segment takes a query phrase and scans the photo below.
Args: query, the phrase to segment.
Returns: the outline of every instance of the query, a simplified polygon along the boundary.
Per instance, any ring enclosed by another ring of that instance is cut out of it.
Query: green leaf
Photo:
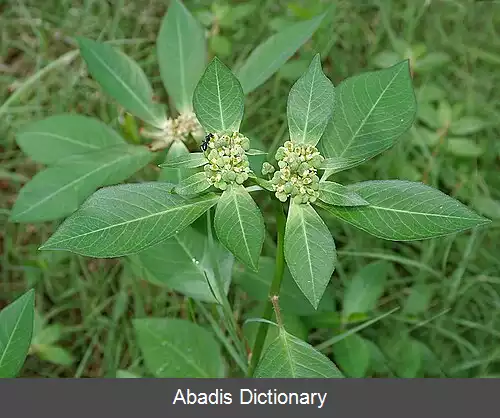
[[[242,120],[244,109],[244,96],[240,83],[228,67],[215,57],[207,67],[201,79],[197,85],[194,94],[193,103],[196,115],[200,123],[207,132],[216,133],[231,131],[238,131]]]
[[[233,274],[233,279],[250,298],[259,301],[267,301],[269,289],[274,276],[275,260],[269,257],[261,257],[259,261],[259,270],[256,272],[246,269],[241,265],[236,268]],[[303,316],[317,313],[308,300],[301,291],[293,279],[289,271],[285,268],[284,276],[282,282],[279,299],[281,308],[285,312],[289,312]],[[318,311],[332,312],[336,309],[332,299],[326,292],[318,306]]]
[[[395,370],[398,377],[403,378],[414,378],[419,377],[418,374],[422,367],[422,354],[420,346],[416,344],[416,340],[411,338],[406,335],[398,335],[387,342],[385,350],[390,360],[391,369]]]
[[[11,222],[41,222],[58,219],[67,216],[76,210],[88,196],[94,192],[98,187],[116,184],[126,179],[150,162],[153,156],[146,147],[134,146],[125,144],[76,156],[67,159],[40,172],[27,184],[23,187],[16,201],[11,213]]]
[[[480,216],[458,201],[433,188],[421,183],[395,180],[386,181],[368,181],[350,185],[348,188],[369,202],[370,206],[348,207],[327,206],[320,203],[317,204],[331,214],[357,227],[362,230],[380,238],[397,241],[406,241],[424,239],[446,235],[489,223],[489,220]]]
[[[287,106],[287,115],[291,141],[295,143],[300,143],[316,145],[320,139],[332,114],[334,106],[334,87],[330,80],[325,76],[322,70],[320,57],[318,53],[312,61],[307,71],[292,87],[289,94]]]
[[[316,309],[335,268],[336,258],[335,243],[327,227],[319,216],[309,204],[297,204],[291,203],[289,209],[285,232],[284,245],[285,258],[291,273],[299,288]]]
[[[427,284],[423,283],[418,283],[411,288],[411,292],[405,301],[404,306],[403,313],[407,315],[416,315],[421,314],[427,312],[430,306],[434,292],[433,287]]]
[[[373,373],[380,374],[392,374],[387,364],[387,358],[379,347],[372,340],[364,339],[365,344],[368,348],[370,352],[370,369]]]
[[[37,345],[35,351],[38,357],[43,360],[55,364],[63,366],[71,366],[75,361],[75,359],[71,353],[67,350],[62,347],[54,345],[42,345]]]
[[[223,362],[219,347],[213,336],[204,328],[189,321],[178,319],[143,318],[134,320],[133,323],[138,343],[143,355],[146,366],[155,377],[162,378],[218,378],[223,377]]]
[[[446,138],[446,151],[451,154],[458,157],[472,158],[476,158],[480,156],[485,152],[474,140],[467,138]]]
[[[216,55],[224,57],[228,57],[231,53],[232,47],[231,41],[226,36],[218,35],[213,35],[209,37],[210,49]]]
[[[344,294],[343,305],[343,319],[347,321],[352,314],[369,313],[375,309],[379,298],[382,296],[387,279],[390,264],[385,261],[377,261],[369,264],[365,266],[358,272],[354,276],[348,283]]]
[[[329,177],[333,174],[346,170],[360,164],[359,160],[354,158],[338,157],[331,158],[326,158],[321,164],[320,169],[328,172],[325,175],[325,177]]]
[[[166,183],[148,182],[137,184],[125,184],[101,189],[95,193],[72,215],[64,222],[40,249],[53,250],[65,250],[92,257],[117,257],[139,252],[164,240],[183,230],[216,203],[219,198],[211,193],[197,199],[188,199],[170,193],[172,185]]]
[[[309,39],[319,26],[322,20],[325,15],[323,14],[310,20],[293,24],[269,38],[257,47],[249,56],[245,62],[237,72],[237,76],[243,88],[244,93],[247,94],[255,89],[266,81]]]
[[[375,55],[375,56],[372,61],[374,65],[380,68],[390,67],[391,66],[395,65],[399,62],[401,58],[399,54],[393,51],[383,51]]]
[[[334,363],[307,343],[288,333],[281,327],[278,337],[266,349],[259,363],[255,372],[255,378],[342,378],[343,376]]]
[[[45,164],[52,164],[62,159],[116,145],[125,144],[120,135],[103,123],[96,119],[84,116],[72,114],[62,114],[53,116],[28,124],[17,134],[16,139],[18,145],[32,160]]]
[[[370,360],[371,354],[369,346],[367,345],[362,337],[356,334],[352,334],[334,344],[332,347],[335,361],[346,376],[353,378],[360,378],[365,377],[370,365]]]
[[[138,254],[137,259],[149,274],[143,277],[155,284],[164,286],[197,300],[214,303],[216,301],[207,282],[207,277],[213,283],[215,279],[212,264],[210,257],[207,237],[189,227],[178,234]],[[229,287],[234,257],[219,244],[216,251],[219,262],[219,273],[226,293]]]
[[[123,370],[121,369],[116,371],[116,378],[141,378],[141,376],[137,374],[131,372],[127,370]]]
[[[179,168],[196,168],[204,165],[208,163],[208,161],[203,152],[195,152],[186,154],[183,153],[177,156],[170,158],[160,165],[160,167]]]
[[[183,112],[192,110],[193,92],[206,66],[206,45],[204,31],[202,27],[180,0],[173,0],[170,5],[161,25],[157,40],[157,52],[161,78],[166,89],[173,101],[177,110]]]
[[[392,146],[403,133],[412,125],[416,110],[416,102],[407,60],[392,67],[374,72],[368,72],[345,80],[335,89],[336,95],[336,108],[320,142],[323,154],[328,157],[344,157],[357,159],[360,163],[378,154]]]
[[[0,313],[0,378],[11,378],[16,377],[23,365],[29,349],[32,337],[34,321],[34,304],[35,294],[33,288],[3,309]]]
[[[56,323],[56,324],[46,326],[40,325],[42,327],[39,331],[34,333],[32,341],[32,345],[49,345],[57,343],[62,337],[63,332],[63,328],[60,324]],[[35,331],[37,328],[35,325]]]
[[[422,58],[416,60],[413,67],[415,72],[418,73],[425,72],[429,72],[437,68],[442,66],[447,63],[450,59],[449,55],[443,52],[433,52],[428,54]]]
[[[169,162],[180,156],[185,156],[189,154],[189,150],[186,146],[182,141],[174,141],[170,147],[168,151],[163,164],[161,165],[162,169],[158,178],[158,182],[159,181],[175,184],[178,184],[182,180],[196,173],[196,169],[175,168],[169,167]]]
[[[208,180],[205,172],[201,172],[193,175],[181,181],[178,186],[176,186],[174,190],[177,194],[185,196],[193,195],[201,193],[205,191],[212,186]]]
[[[360,206],[369,205],[369,203],[356,193],[351,191],[347,187],[337,183],[327,181],[323,181],[319,183],[319,192],[320,190],[319,199],[328,204],[342,206]]]
[[[478,212],[493,219],[500,219],[500,201],[494,199],[487,196],[478,196],[474,198],[472,203]]]
[[[138,64],[125,54],[110,45],[79,37],[77,39],[81,54],[86,63],[90,73],[108,95],[112,97],[128,111],[143,120],[159,128],[163,126],[166,119],[162,106],[152,102],[152,89],[146,76]]]
[[[487,127],[487,123],[480,119],[476,117],[468,117],[466,116],[454,122],[452,122],[449,129],[450,129],[451,134],[456,135],[470,135],[480,131]]]
[[[214,220],[214,225],[217,236],[222,244],[232,252],[237,259],[255,271],[258,271],[258,263],[265,235],[264,219],[258,207],[243,186],[239,185],[229,185],[222,195],[217,205]]]

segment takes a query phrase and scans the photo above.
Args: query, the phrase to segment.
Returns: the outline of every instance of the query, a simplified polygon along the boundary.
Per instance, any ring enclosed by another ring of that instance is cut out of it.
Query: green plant
[[[99,190],[65,221],[45,245],[44,249],[60,249],[95,257],[127,256],[134,267],[143,268],[152,281],[161,282],[161,271],[167,269],[179,274],[164,284],[189,296],[215,334],[208,333],[194,313],[190,321],[177,319],[136,319],[134,325],[146,365],[152,375],[210,377],[227,375],[216,337],[243,374],[261,377],[340,377],[340,372],[328,358],[301,339],[282,309],[281,285],[286,274],[286,264],[297,287],[303,310],[318,308],[335,267],[336,254],[334,241],[322,218],[332,215],[380,238],[403,241],[436,237],[484,224],[488,222],[453,199],[423,184],[403,181],[371,181],[345,186],[329,180],[335,173],[357,166],[388,148],[411,126],[415,113],[415,101],[407,61],[384,70],[365,74],[345,80],[336,89],[323,73],[318,55],[290,92],[287,113],[290,137],[262,166],[262,177],[258,161],[267,153],[253,148],[252,141],[239,132],[244,110],[244,91],[238,78],[217,58],[212,60],[194,90],[193,107],[197,118],[208,135],[200,152],[167,154],[160,181],[110,187]],[[260,273],[263,261],[261,254],[266,235],[264,217],[249,193],[263,194],[260,203],[274,205],[277,237],[274,278],[269,287],[269,297],[253,341],[252,358],[247,362],[246,349],[227,294],[231,279],[233,256],[247,268],[247,274]],[[349,362],[349,356],[356,352],[355,359],[367,359],[376,349],[359,336],[347,336],[334,345],[335,358],[347,375],[363,375],[370,362]],[[361,293],[352,282],[353,290],[346,295],[343,315],[347,321],[371,306],[369,300],[359,308],[354,297]],[[416,346],[410,338],[394,347],[395,358],[402,352],[411,354]],[[265,340],[274,311],[276,325],[274,341]],[[153,132],[157,140],[153,149],[163,148],[162,130]],[[144,116],[155,122],[154,112]],[[204,302],[212,303],[212,312],[204,306]],[[386,266],[371,266],[383,270]]]
[[[24,363],[30,347],[34,324],[34,290],[30,290],[5,308],[0,313],[0,378],[9,378],[16,377]]]

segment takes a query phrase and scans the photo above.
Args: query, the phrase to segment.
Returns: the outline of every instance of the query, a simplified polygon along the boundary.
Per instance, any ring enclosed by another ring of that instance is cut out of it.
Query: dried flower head
[[[172,142],[177,140],[187,142],[191,136],[197,141],[202,139],[204,135],[204,131],[197,118],[193,112],[186,112],[181,114],[175,119],[170,118],[166,119],[162,129],[152,132],[144,132],[143,134],[155,140],[151,148],[157,150],[165,148]]]

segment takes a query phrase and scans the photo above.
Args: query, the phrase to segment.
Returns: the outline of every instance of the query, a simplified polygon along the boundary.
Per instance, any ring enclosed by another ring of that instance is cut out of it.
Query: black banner
[[[0,417],[25,417],[76,418],[80,417],[115,418],[198,417],[202,416],[225,417],[262,417],[282,415],[289,417],[311,417],[322,416],[347,418],[362,417],[406,418],[415,417],[421,418],[498,417],[498,398],[500,391],[500,379],[409,379],[299,379],[295,380],[273,379],[55,379],[0,379]]]

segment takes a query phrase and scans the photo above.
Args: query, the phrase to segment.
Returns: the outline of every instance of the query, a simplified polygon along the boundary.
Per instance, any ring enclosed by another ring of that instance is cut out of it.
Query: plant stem
[[[284,253],[284,241],[286,218],[283,210],[283,206],[281,202],[276,201],[277,248],[276,259],[274,277],[270,287],[267,301],[262,318],[268,321],[272,318],[273,308],[272,299],[279,295],[279,294],[283,277],[285,264]],[[257,334],[251,356],[251,361],[247,376],[252,377],[260,359],[267,333],[269,324],[265,322],[260,322]]]

